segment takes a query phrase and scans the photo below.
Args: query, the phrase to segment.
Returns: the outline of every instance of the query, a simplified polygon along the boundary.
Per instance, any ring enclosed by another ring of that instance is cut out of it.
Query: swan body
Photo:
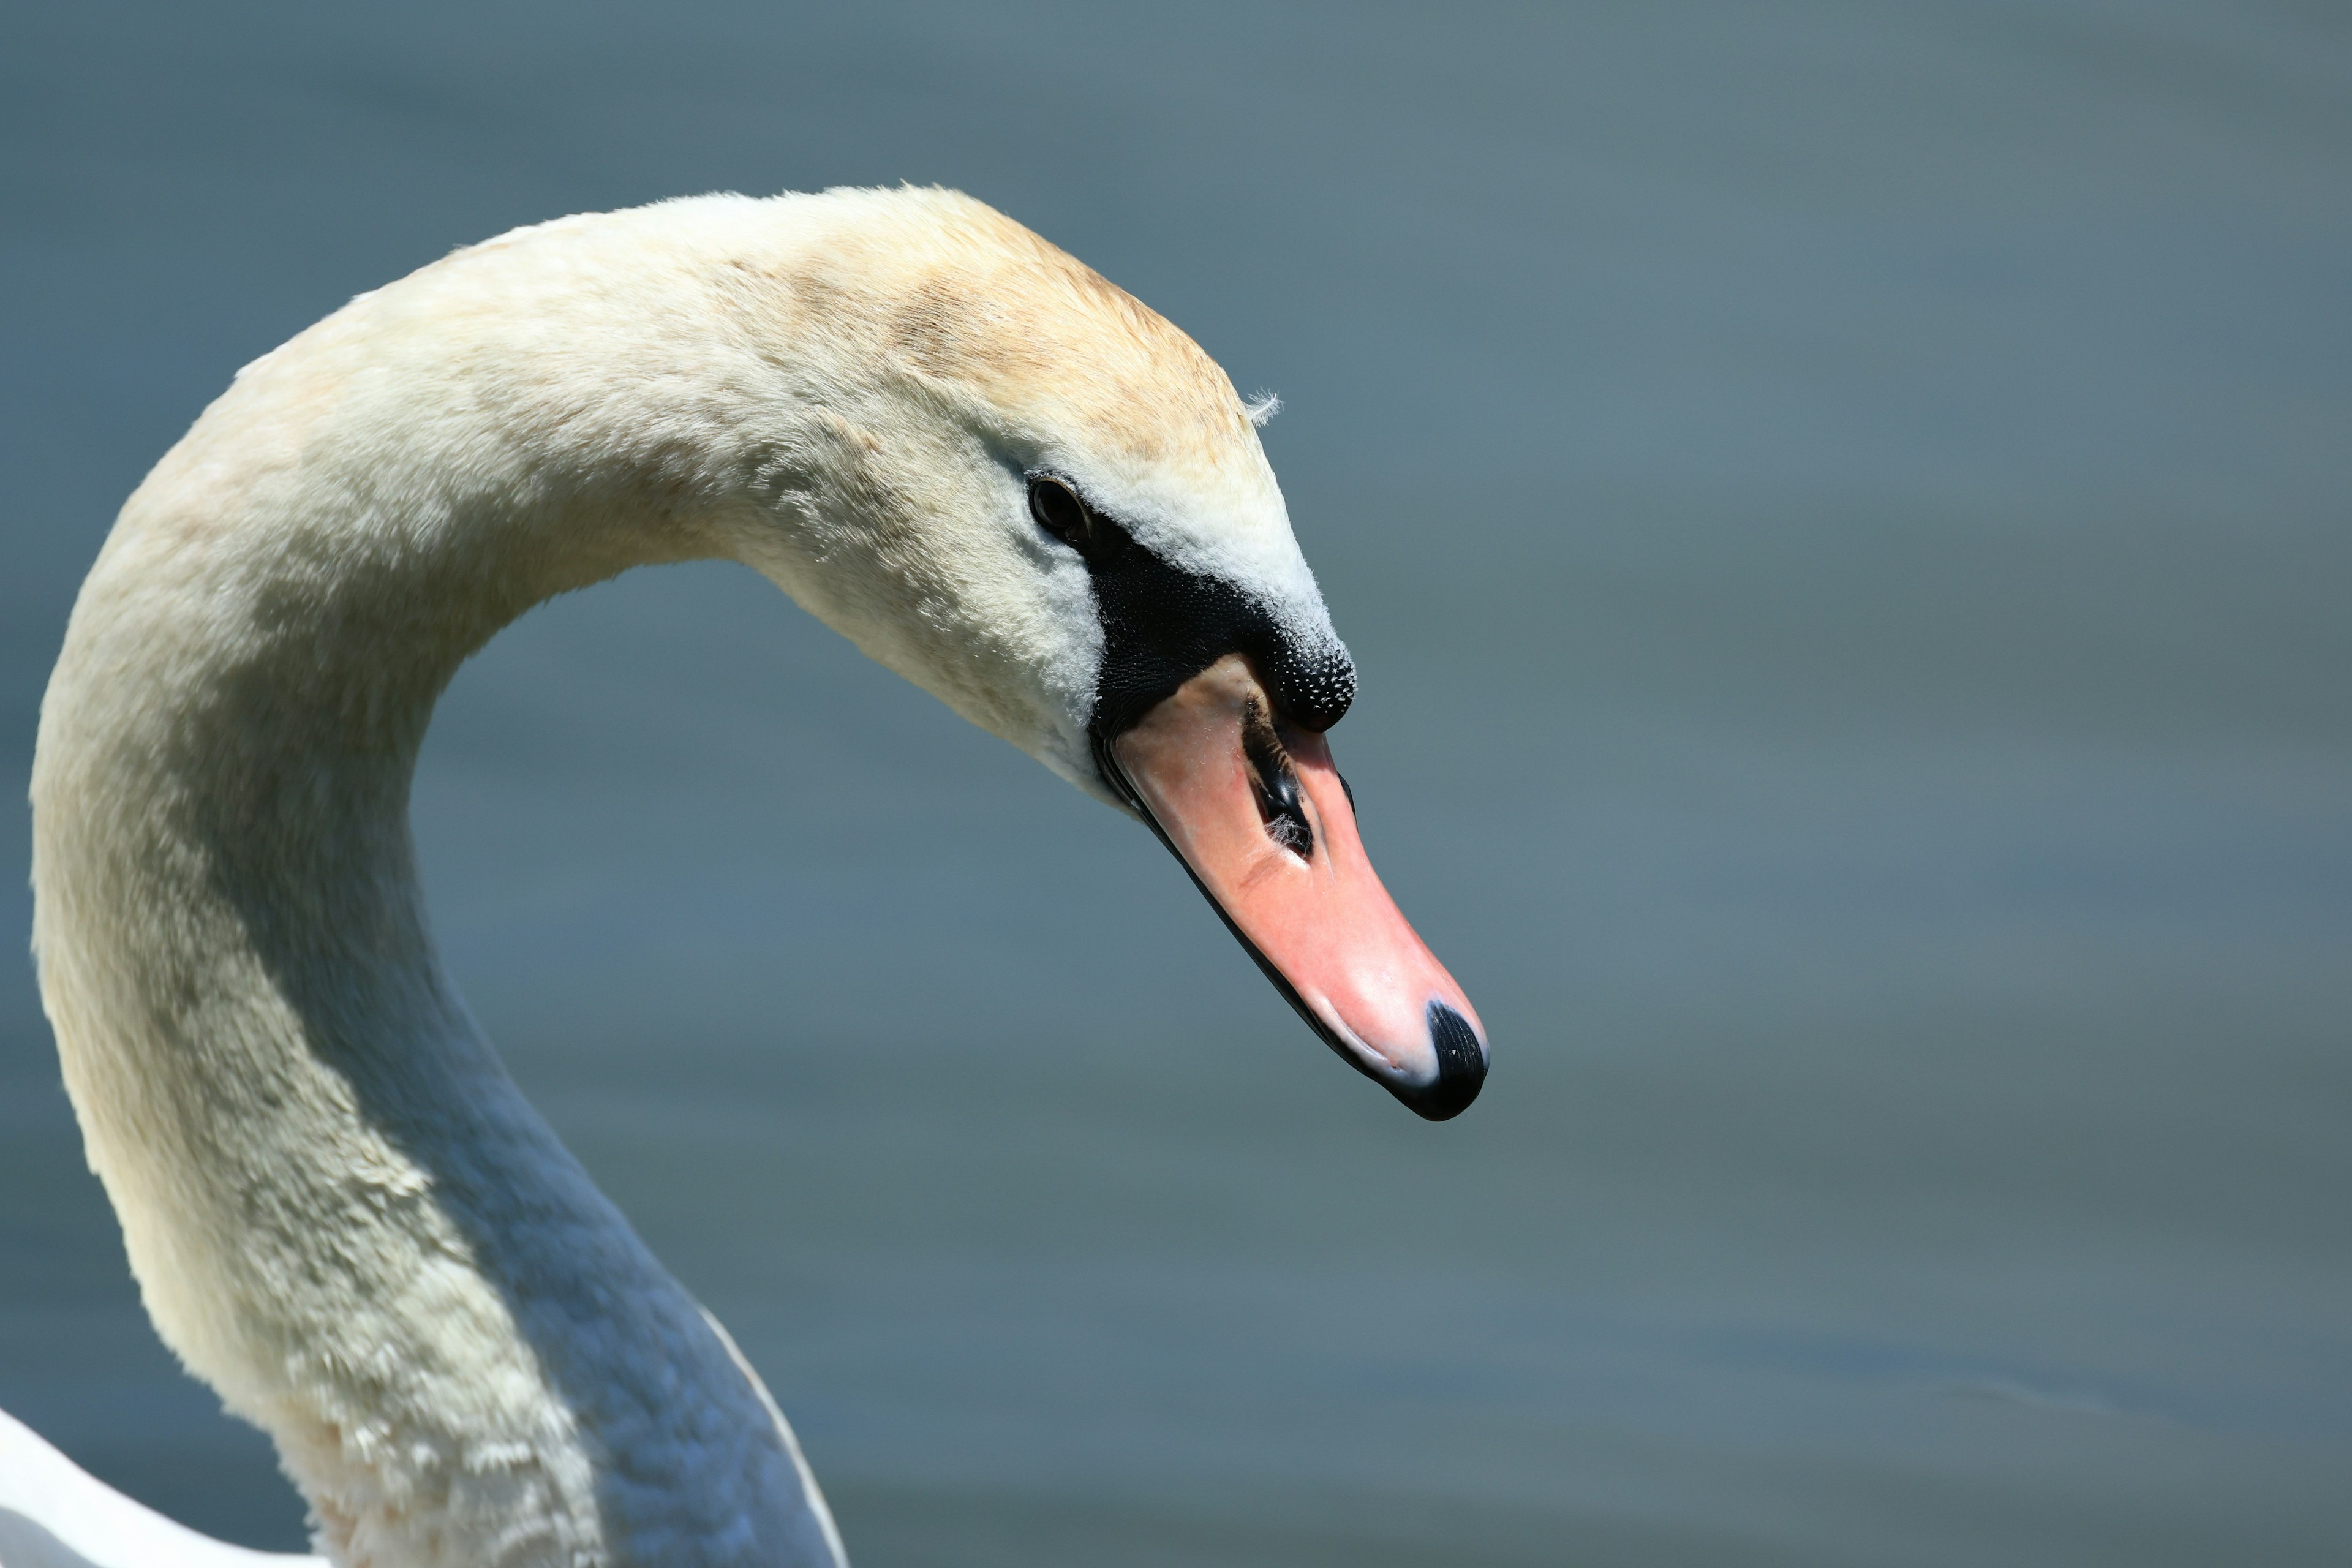
[[[641,564],[723,556],[752,565],[875,658],[1161,835],[1326,1042],[1426,1115],[1457,1110],[1486,1069],[1475,1017],[1372,880],[1320,739],[1353,680],[1244,406],[1220,369],[1177,329],[1024,228],[961,195],[913,189],[771,198],[706,197],[519,229],[361,298],[245,370],[128,500],[81,593],[43,707],[33,783],[37,955],[68,1089],[158,1332],[232,1412],[265,1428],[310,1507],[317,1549],[348,1568],[843,1563],[842,1542],[788,1425],[721,1328],[672,1279],[509,1079],[437,959],[415,883],[405,797],[432,704],[463,659],[532,604]],[[105,1568],[272,1561],[202,1541],[115,1497],[10,1422],[0,1426],[0,1566],[39,1562],[8,1517]]]
[[[5,1412],[0,1412],[0,1563],[8,1568],[321,1568],[320,1559],[252,1551],[208,1539],[105,1487]]]

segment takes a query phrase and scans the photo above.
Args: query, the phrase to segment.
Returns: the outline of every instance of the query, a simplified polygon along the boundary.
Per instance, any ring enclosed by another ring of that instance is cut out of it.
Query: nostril
[[[1270,839],[1304,859],[1312,857],[1315,837],[1306,814],[1300,784],[1263,707],[1254,700],[1247,705],[1243,726],[1243,751],[1252,774],[1253,793]]]
[[[1286,770],[1270,780],[1261,780],[1256,794],[1261,815],[1269,836],[1276,843],[1304,859],[1311,858],[1314,847],[1314,834],[1304,811],[1296,777]]]

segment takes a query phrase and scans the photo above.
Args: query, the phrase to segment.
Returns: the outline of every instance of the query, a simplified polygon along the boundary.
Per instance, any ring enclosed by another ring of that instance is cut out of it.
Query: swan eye
[[[1033,479],[1028,495],[1033,518],[1043,530],[1087,555],[1097,547],[1095,519],[1068,484],[1049,476]]]

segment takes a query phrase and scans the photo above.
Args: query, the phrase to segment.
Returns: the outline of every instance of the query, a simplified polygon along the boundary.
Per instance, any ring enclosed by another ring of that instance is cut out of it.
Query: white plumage
[[[433,705],[464,658],[541,599],[654,562],[726,556],[754,566],[874,657],[1097,796],[1128,806],[1090,720],[1111,644],[1099,561],[1033,510],[1033,486],[1117,516],[1123,559],[1192,585],[1166,603],[1246,602],[1246,635],[1302,668],[1346,668],[1254,429],[1274,400],[1247,405],[1193,341],[1026,229],[955,192],[840,191],[804,197],[709,197],[519,229],[364,296],[243,371],[128,500],[79,598],[43,708],[32,780],[36,948],[68,1088],[155,1329],[233,1412],[266,1429],[310,1509],[315,1545],[347,1568],[586,1568],[843,1563],[840,1539],[784,1418],[719,1326],[677,1285],[510,1082],[440,967],[414,878],[406,791]],[[1485,1072],[1465,999],[1380,892],[1319,737],[1296,731],[1285,763],[1244,646],[1194,643],[1176,678],[1201,671],[1136,728],[1136,796],[1245,936],[1328,967],[1286,980],[1326,1039],[1426,1114],[1454,1114]],[[0,1419],[0,1562],[6,1568],[180,1568],[278,1561],[207,1542],[94,1482],[16,1424]],[[1282,792],[1289,837],[1262,830],[1260,787]]]
[[[751,563],[873,656],[1097,795],[1086,725],[1105,643],[1082,562],[1031,521],[1025,476],[1046,470],[1085,488],[1160,559],[1242,586],[1291,637],[1330,643],[1330,626],[1253,429],[1263,416],[1186,336],[1064,254],[969,197],[908,189],[772,198],[708,197],[520,229],[363,297],[246,369],[129,500],[80,595],[43,709],[34,781],[37,956],[70,1095],[158,1331],[233,1412],[266,1428],[310,1507],[320,1550],[351,1568],[840,1563],[840,1541],[787,1426],[726,1336],[675,1283],[513,1087],[441,969],[418,897],[405,815],[408,779],[435,700],[462,660],[531,604],[639,564],[715,555]],[[13,1422],[0,1421],[0,1564],[156,1568],[282,1561],[208,1543],[98,1485]]]

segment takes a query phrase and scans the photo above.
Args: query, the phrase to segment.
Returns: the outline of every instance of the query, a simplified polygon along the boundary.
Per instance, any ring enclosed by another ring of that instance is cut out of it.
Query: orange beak
[[[1322,736],[1284,723],[1245,658],[1232,654],[1188,681],[1108,748],[1135,803],[1276,985],[1326,1043],[1421,1115],[1436,1121],[1455,1116],[1475,1098],[1489,1065],[1486,1034],[1462,990],[1402,915],[1374,872],[1358,835],[1352,802]]]

